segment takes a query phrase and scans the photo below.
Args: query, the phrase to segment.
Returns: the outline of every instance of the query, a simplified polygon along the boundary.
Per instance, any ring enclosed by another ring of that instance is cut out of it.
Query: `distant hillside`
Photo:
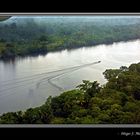
[[[9,56],[25,55],[37,53],[46,53],[50,51],[55,51],[64,49],[68,49],[75,48],[83,46],[90,46],[100,44],[109,44],[114,42],[131,40],[140,38],[140,17],[138,16],[93,16],[35,16],[14,16],[9,19],[1,22],[0,23],[0,58],[11,57]],[[10,43],[10,48],[5,46],[9,46]]]

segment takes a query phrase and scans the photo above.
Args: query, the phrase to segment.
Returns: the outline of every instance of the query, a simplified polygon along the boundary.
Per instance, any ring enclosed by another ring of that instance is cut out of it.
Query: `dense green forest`
[[[119,41],[125,41],[135,39],[140,39],[140,18],[111,18],[88,18],[84,17],[78,18],[57,18],[59,17],[53,18],[39,18],[22,18],[16,17],[18,18],[11,18],[6,21],[0,23],[0,58],[6,58],[18,56],[22,56],[34,54],[39,54],[46,53],[50,51],[55,51],[65,49],[78,48],[76,47],[95,45],[100,44],[104,44],[102,43],[108,44]]]
[[[0,116],[0,123],[3,124],[139,124],[140,122],[140,63],[136,64],[132,64],[128,67],[124,66],[120,67],[120,69],[108,69],[103,73],[105,77],[108,81],[105,85],[101,85],[96,81],[92,82],[85,80],[73,90],[65,92],[58,96],[52,97],[48,97],[46,101],[42,106],[28,109],[25,111],[12,112],[6,113]]]

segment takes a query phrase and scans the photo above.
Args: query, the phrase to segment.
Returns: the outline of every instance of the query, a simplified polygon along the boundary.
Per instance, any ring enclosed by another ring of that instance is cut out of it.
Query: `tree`
[[[140,100],[140,87],[138,86],[135,86],[133,87],[132,96],[135,98],[133,99]]]
[[[121,66],[120,69],[122,71],[128,71],[129,69],[125,66]]]
[[[51,105],[52,101],[52,97],[50,95],[47,99],[47,100],[44,105],[43,104],[40,108],[41,114],[41,118],[40,118],[43,124],[44,123],[46,124],[50,123],[54,116],[53,117],[53,113]]]
[[[95,104],[91,107],[90,108],[90,112],[89,110],[90,113],[89,114],[94,118],[98,117],[98,116],[101,112],[101,111],[100,107],[96,104]]]
[[[104,72],[103,73],[104,77],[109,81],[113,78],[117,78],[117,76],[123,71],[119,69],[108,69]]]
[[[40,109],[36,108],[35,109],[31,108],[29,109],[24,113],[23,118],[23,123],[26,124],[33,124],[38,122],[41,123],[40,117],[41,119],[41,113]]]
[[[77,90],[73,90],[71,91],[65,92],[58,97],[56,97],[52,98],[51,106],[53,113],[54,116],[59,117],[68,117],[68,115],[70,115],[73,111],[74,110],[79,106],[82,105],[83,99],[82,101],[82,96],[83,96],[81,92],[82,91]]]
[[[115,124],[139,124],[140,122],[140,107],[139,109],[140,103],[140,75],[138,71],[138,67],[139,63],[132,66],[131,70],[124,68],[120,68],[121,72],[117,78],[112,78],[101,88],[96,81],[92,82],[85,80],[76,88],[79,88],[74,90],[68,91],[63,93],[58,96],[52,97],[47,98],[47,101],[42,106],[28,109],[24,112],[20,111],[18,112],[12,112],[6,113],[0,116],[0,123],[7,124],[35,124],[43,123],[44,124],[74,124]],[[0,46],[2,48],[4,46]]]
[[[140,73],[140,63],[136,64],[131,64],[129,67],[129,71],[136,72]]]
[[[129,112],[134,112],[139,109],[139,108],[135,102],[130,102],[128,101],[123,108],[124,111]]]
[[[97,84],[97,81],[92,82],[85,80],[83,80],[83,84],[78,85],[77,88],[80,88],[78,89],[84,93],[85,102],[84,105],[87,109],[88,108],[90,99],[96,95],[96,94],[100,92],[101,87],[100,87],[98,82]]]
[[[110,116],[110,120],[109,123],[118,124],[120,124],[121,120],[122,119],[120,119],[123,114],[122,107],[121,106],[117,104],[113,104],[111,107],[111,109],[107,111],[109,116]]]
[[[56,117],[52,119],[50,123],[53,124],[64,124],[65,123],[65,119],[60,117]]]
[[[22,112],[20,111],[18,112],[11,112],[3,114],[0,118],[0,123],[5,124],[21,124],[22,122]]]
[[[94,97],[98,92],[99,94],[99,92],[101,88],[99,85],[100,84],[96,81],[92,82],[85,80],[83,80],[83,84],[78,85],[77,88],[78,88],[82,91],[83,91],[85,95],[86,93],[85,97],[86,95],[90,97]]]
[[[47,39],[48,41],[47,36],[43,35],[41,36],[40,36],[39,40],[42,41],[47,41]]]
[[[100,113],[98,116],[98,118],[101,124],[108,124],[110,121],[110,116],[108,114],[104,113]]]

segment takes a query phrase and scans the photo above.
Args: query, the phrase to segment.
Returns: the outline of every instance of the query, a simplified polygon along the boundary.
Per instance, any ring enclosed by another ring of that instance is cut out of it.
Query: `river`
[[[49,95],[54,96],[58,95],[63,92],[75,88],[78,84],[82,83],[82,80],[89,80],[93,81],[97,80],[100,84],[105,84],[106,82],[102,73],[107,69],[112,68],[118,68],[123,65],[124,66],[128,66],[132,63],[136,63],[140,62],[140,40],[133,40],[135,41],[121,42],[115,43],[108,45],[104,45],[106,44],[101,45],[86,47],[70,50],[64,50],[56,52],[51,52],[45,55],[33,56],[23,58],[19,57],[15,58],[15,60],[4,61],[0,60],[0,113],[16,111],[20,110],[24,110],[28,108],[42,105],[46,100]],[[99,63],[95,62],[102,61]]]

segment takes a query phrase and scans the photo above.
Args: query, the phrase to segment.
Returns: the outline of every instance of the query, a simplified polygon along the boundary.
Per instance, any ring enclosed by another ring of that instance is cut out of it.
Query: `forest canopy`
[[[100,44],[108,44],[119,41],[125,41],[135,39],[140,39],[140,18],[136,16],[135,17],[131,16],[113,16],[108,17],[102,16],[63,16],[38,16],[34,17],[30,16],[29,17],[25,16],[16,16],[11,18],[0,23],[0,58],[4,58],[27,55],[36,54],[46,53],[50,51],[55,51],[65,49],[77,48],[78,47],[95,45]]]
[[[132,64],[128,67],[124,66],[120,67],[120,69],[110,69],[106,70],[103,74],[108,81],[105,85],[101,85],[96,81],[92,82],[85,80],[73,90],[64,92],[58,96],[52,97],[48,97],[46,101],[42,106],[34,108],[30,108],[25,111],[9,112],[4,114],[0,116],[0,123],[3,124],[140,124],[140,67],[140,63],[136,64]]]

